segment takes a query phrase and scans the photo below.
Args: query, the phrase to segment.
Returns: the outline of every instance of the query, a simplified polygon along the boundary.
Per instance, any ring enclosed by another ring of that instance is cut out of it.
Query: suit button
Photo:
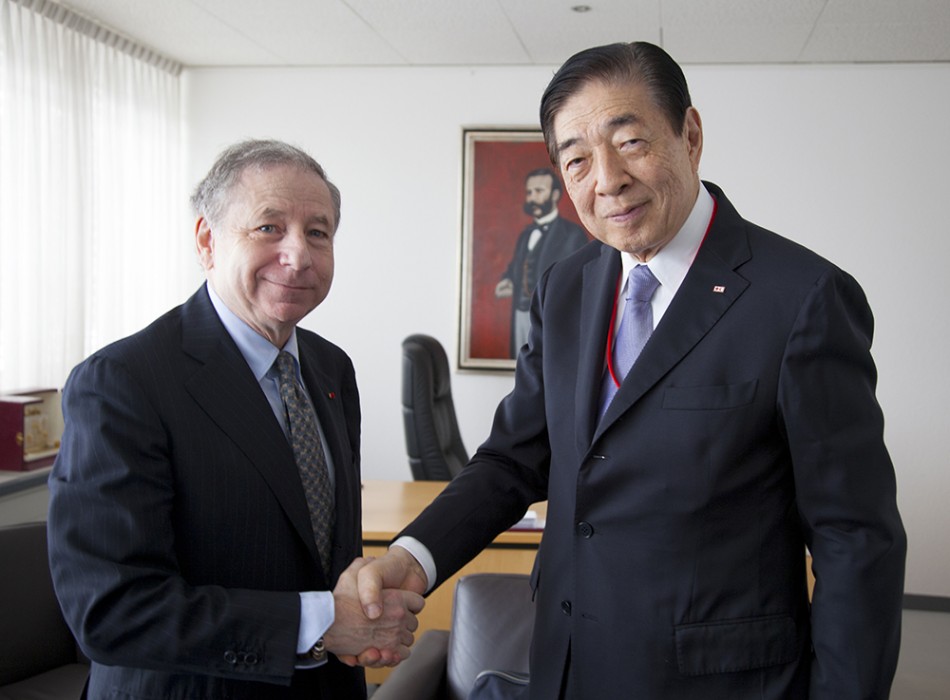
[[[561,601],[561,609],[564,614],[568,616],[572,615],[571,614],[572,608],[571,602],[567,600]]]
[[[236,665],[238,659],[237,654],[233,651],[229,650],[224,653],[224,659],[228,664],[232,665]]]
[[[244,664],[251,666],[256,665],[259,661],[258,657],[255,653],[251,652],[245,655],[243,660]]]
[[[588,539],[592,537],[594,533],[594,529],[590,522],[582,521],[577,524],[576,529],[577,534],[583,537]]]

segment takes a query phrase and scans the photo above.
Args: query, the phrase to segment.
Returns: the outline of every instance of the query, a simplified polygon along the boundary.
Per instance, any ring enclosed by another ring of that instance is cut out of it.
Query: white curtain
[[[181,184],[180,66],[154,55],[52,3],[40,0],[0,0],[0,392],[41,387],[61,387],[71,367],[97,348],[137,329],[178,301],[193,283],[195,265],[187,229],[186,194]]]

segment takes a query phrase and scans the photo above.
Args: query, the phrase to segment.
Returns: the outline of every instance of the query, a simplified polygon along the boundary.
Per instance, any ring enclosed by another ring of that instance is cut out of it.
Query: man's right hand
[[[356,573],[374,560],[361,558],[355,560],[341,576],[333,593],[335,605],[335,622],[324,635],[325,647],[346,663],[354,663],[358,660],[366,665],[379,666],[393,666],[408,657],[418,623],[416,616],[425,606],[421,591],[407,590],[396,590],[399,586],[388,585],[373,592],[373,616],[366,615],[357,586]]]
[[[511,279],[505,278],[500,281],[496,286],[494,291],[496,298],[507,298],[513,296],[513,283]]]
[[[386,597],[396,589],[407,591],[407,595],[420,595],[428,589],[427,577],[423,568],[408,551],[398,546],[392,546],[384,556],[377,558],[357,559],[341,576],[339,586],[347,578],[347,588],[356,587],[363,614],[369,620],[376,620],[386,616]],[[360,665],[372,668],[395,665],[405,658],[400,649],[398,655],[386,649],[369,646],[354,655],[345,655],[339,659],[349,665]]]

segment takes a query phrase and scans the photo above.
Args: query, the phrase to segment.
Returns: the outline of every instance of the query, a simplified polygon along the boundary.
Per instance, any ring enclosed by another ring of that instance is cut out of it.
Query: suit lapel
[[[676,295],[596,429],[593,440],[597,440],[604,432],[692,350],[747,288],[749,282],[734,270],[750,258],[750,253],[742,219],[717,187],[705,183],[717,200],[717,213],[708,234]]]
[[[582,279],[578,370],[575,397],[587,397],[587,401],[580,401],[576,411],[576,422],[575,431],[579,453],[583,454],[589,449],[599,407],[608,329],[611,319],[611,313],[616,295],[616,286],[622,269],[619,251],[604,245],[601,250],[600,256],[589,262],[583,268]]]
[[[291,448],[259,385],[243,357],[217,317],[204,286],[185,305],[182,313],[183,335],[183,350],[203,363],[202,367],[185,381],[188,392],[228,438],[236,444],[260,473],[310,551],[315,561],[319,560],[314,540],[307,506]]]

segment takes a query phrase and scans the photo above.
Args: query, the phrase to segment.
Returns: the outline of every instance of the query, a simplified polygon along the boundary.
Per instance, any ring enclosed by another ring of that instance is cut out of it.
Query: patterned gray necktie
[[[279,391],[285,407],[292,449],[304,488],[314,536],[325,574],[329,575],[331,556],[332,531],[334,519],[334,502],[327,464],[313,408],[297,382],[293,355],[285,351],[280,351],[276,363],[279,373]]]
[[[622,318],[613,347],[613,367],[618,380],[622,382],[633,365],[653,331],[652,297],[659,285],[658,281],[646,265],[638,265],[629,273],[625,305]],[[602,417],[617,391],[618,387],[608,371],[605,378],[600,413]]]

